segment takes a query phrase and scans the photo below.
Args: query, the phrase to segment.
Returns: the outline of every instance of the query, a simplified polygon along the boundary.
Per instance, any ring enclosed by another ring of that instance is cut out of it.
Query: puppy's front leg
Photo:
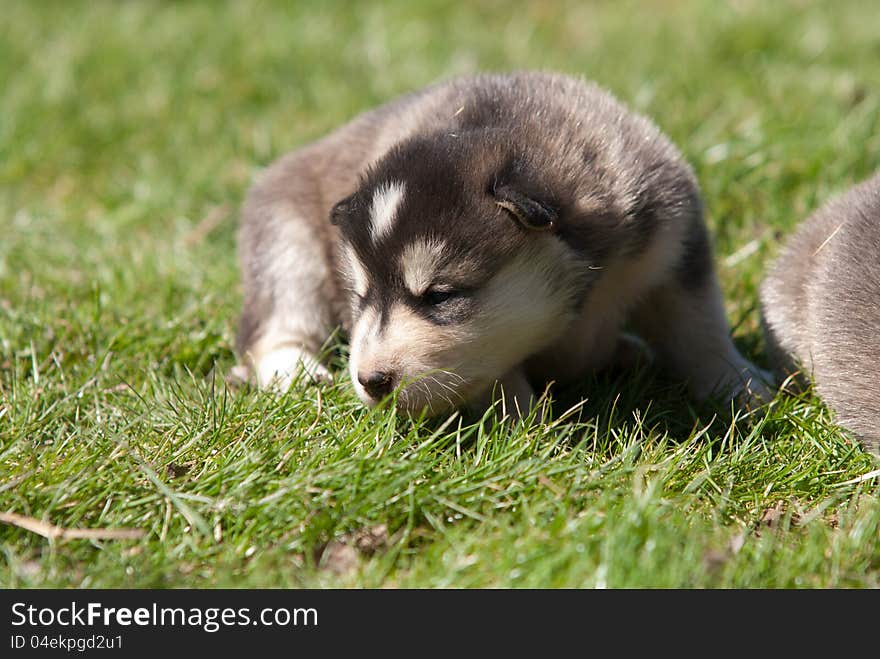
[[[308,158],[300,154],[293,154],[275,164],[250,191],[243,209],[239,241],[239,252],[243,274],[244,304],[237,340],[237,352],[250,375],[261,388],[285,391],[301,376],[306,376],[305,381],[332,381],[331,373],[318,360],[319,351],[339,319],[335,317],[333,300],[339,294],[334,283],[334,265],[326,248],[326,221],[318,203],[309,187],[315,176]]]
[[[660,362],[670,368],[674,376],[687,380],[694,396],[703,400],[713,394],[724,395],[728,400],[742,396],[745,403],[755,399],[767,401],[771,398],[766,384],[773,382],[770,374],[759,369],[739,354],[731,339],[718,288],[714,280],[699,288],[690,289],[673,282],[662,286],[649,293],[646,299],[636,311],[634,319],[640,333],[653,347]]]
[[[712,265],[707,236],[702,226],[694,226],[678,266],[667,281],[649,292],[634,311],[632,318],[639,334],[654,348],[657,360],[671,370],[674,376],[687,380],[694,397],[704,399],[714,394],[725,396],[728,400],[739,398],[742,403],[769,401],[771,396],[767,385],[773,382],[771,374],[759,369],[739,354],[731,339],[723,305],[722,297]]]

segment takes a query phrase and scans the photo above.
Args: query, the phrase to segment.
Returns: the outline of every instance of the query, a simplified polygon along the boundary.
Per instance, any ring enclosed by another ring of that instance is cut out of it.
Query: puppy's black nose
[[[381,398],[389,394],[394,387],[394,376],[392,373],[377,371],[366,373],[358,373],[358,380],[371,397],[377,399]]]

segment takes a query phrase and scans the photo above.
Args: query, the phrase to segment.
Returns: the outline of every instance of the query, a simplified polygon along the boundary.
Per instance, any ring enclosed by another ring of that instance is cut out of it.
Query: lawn
[[[502,2],[273,3],[39,2],[4,1],[0,35],[0,512],[16,524],[0,523],[0,586],[11,587],[880,587],[880,507],[877,462],[834,424],[828,409],[810,393],[782,396],[748,414],[688,401],[680,385],[653,371],[591,378],[575,391],[554,392],[552,421],[514,426],[458,417],[419,422],[360,406],[344,374],[344,345],[335,352],[336,385],[302,386],[283,396],[226,387],[241,296],[234,246],[238,209],[252,177],[280,154],[401,93],[454,74],[528,67],[573,72],[594,79],[662,126],[693,164],[703,191],[729,317],[739,348],[765,366],[756,289],[781,240],[817,205],[873,172],[880,161],[880,16],[872,2],[529,2],[514,7]],[[9,512],[43,523],[30,531]]]

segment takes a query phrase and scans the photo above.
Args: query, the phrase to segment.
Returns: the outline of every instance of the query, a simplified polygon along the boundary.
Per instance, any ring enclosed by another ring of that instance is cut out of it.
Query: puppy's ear
[[[507,211],[523,226],[528,229],[538,231],[554,231],[557,225],[558,215],[555,209],[544,203],[508,185],[494,187],[493,192],[496,204]]]
[[[344,224],[355,212],[355,195],[353,194],[337,202],[332,208],[329,215],[330,223],[334,225]]]

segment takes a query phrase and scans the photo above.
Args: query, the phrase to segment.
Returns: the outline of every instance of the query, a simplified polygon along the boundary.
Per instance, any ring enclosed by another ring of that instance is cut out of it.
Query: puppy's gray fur
[[[260,385],[286,388],[300,369],[317,378],[330,377],[315,356],[335,326],[351,335],[351,379],[366,404],[375,404],[391,385],[399,388],[398,404],[407,410],[441,412],[462,404],[485,405],[499,382],[513,408],[527,406],[536,381],[570,381],[611,361],[621,344],[621,327],[629,321],[671,374],[687,380],[697,398],[717,393],[733,396],[748,386],[761,395],[763,374],[740,355],[732,344],[716,279],[696,180],[676,148],[650,121],[627,110],[607,92],[590,83],[557,74],[519,73],[461,78],[429,87],[363,114],[322,139],[280,158],[255,182],[244,205],[239,239],[245,298],[237,350]]]
[[[768,346],[779,374],[788,375],[797,371],[813,378],[816,390],[835,412],[840,423],[855,433],[872,452],[880,454],[880,174],[824,205],[802,224],[782,249],[761,287],[763,322]]]

